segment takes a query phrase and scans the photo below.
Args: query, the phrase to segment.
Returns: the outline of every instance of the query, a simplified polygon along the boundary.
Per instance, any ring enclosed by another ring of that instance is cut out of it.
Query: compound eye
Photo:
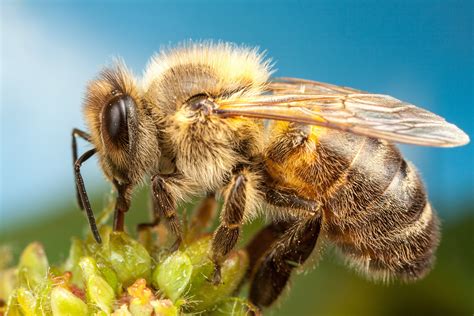
[[[103,134],[109,141],[118,146],[123,145],[128,142],[128,136],[127,107],[130,106],[128,103],[133,102],[130,97],[126,96],[122,96],[112,100],[104,109],[102,113],[102,128]]]

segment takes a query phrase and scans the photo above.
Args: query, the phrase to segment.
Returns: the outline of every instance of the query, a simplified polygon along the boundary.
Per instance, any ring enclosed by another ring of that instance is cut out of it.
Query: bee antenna
[[[101,244],[101,239],[96,223],[95,219],[85,187],[83,179],[80,170],[82,163],[86,161],[96,153],[96,149],[94,148],[86,152],[75,161],[74,165],[75,179],[76,183],[76,187],[80,200],[80,205],[82,205],[86,212],[90,228],[95,239],[97,243]]]

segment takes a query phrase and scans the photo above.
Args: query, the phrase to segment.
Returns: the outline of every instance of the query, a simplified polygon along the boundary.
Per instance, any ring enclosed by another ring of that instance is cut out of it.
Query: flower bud
[[[104,247],[102,253],[105,260],[109,263],[111,268],[115,271],[119,282],[126,286],[132,285],[136,279],[143,278],[150,281],[151,271],[151,257],[144,247],[125,233],[121,232],[112,232],[110,235],[110,241],[107,249],[104,244]]]
[[[211,241],[211,236],[204,236],[191,244],[186,248],[184,252],[189,258],[193,267],[191,279],[191,283],[192,289],[198,289],[201,285],[209,283],[212,277],[214,270],[214,265],[209,257]]]
[[[103,277],[112,288],[116,294],[120,295],[122,292],[122,285],[119,281],[117,275],[114,270],[113,270],[104,264],[98,264],[98,268],[100,272]]]
[[[82,270],[84,278],[84,282],[86,286],[86,292],[88,301],[92,303],[105,313],[110,314],[112,310],[112,306],[115,298],[115,294],[113,289],[107,282],[100,274],[94,259],[90,257],[85,257],[80,260],[79,264]]]
[[[206,314],[209,316],[251,316],[253,315],[257,316],[262,314],[256,307],[252,305],[247,301],[243,299],[233,297],[235,298],[228,298],[222,301],[220,305],[219,305],[212,311]]]
[[[27,246],[23,252],[20,257],[20,261],[18,266],[19,276],[20,285],[25,286],[29,288],[33,288],[38,285],[44,281],[47,275],[48,271],[48,260],[46,256],[42,245],[37,242],[33,242]]]
[[[69,315],[71,316],[76,315],[80,316],[84,315],[84,316],[88,315],[88,308],[85,302],[69,291],[65,287],[58,286],[53,289],[51,293],[51,307],[53,316],[65,316]]]
[[[191,276],[193,269],[191,262],[188,256],[182,252],[176,250],[176,252],[167,257],[160,265],[158,265],[153,274],[153,281],[156,287],[160,289],[165,295],[173,301],[177,300],[189,286]]]
[[[37,304],[37,300],[34,294],[29,290],[23,287],[21,287],[16,290],[17,300],[22,311],[25,316],[35,316],[36,314]]]
[[[241,250],[237,252],[233,252],[225,261],[222,265],[221,270],[221,282],[215,286],[212,282],[204,282],[197,286],[196,287],[193,283],[187,295],[191,296],[195,303],[191,306],[193,312],[203,311],[211,307],[225,298],[231,295],[238,287],[246,273],[248,264],[248,258],[245,252]]]
[[[19,303],[17,299],[16,290],[13,292],[12,292],[8,299],[7,304],[6,310],[5,312],[5,316],[23,316]]]
[[[166,300],[157,300],[151,301],[151,305],[153,306],[155,315],[164,316],[177,316],[179,315],[178,308],[174,305],[173,305],[172,301],[168,300],[164,299]]]
[[[73,238],[72,240],[68,258],[67,259],[63,266],[63,271],[69,271],[72,273],[72,277],[71,282],[76,285],[80,286],[82,283],[82,272],[79,266],[79,261],[82,256],[84,256],[84,246],[82,242],[77,238]]]

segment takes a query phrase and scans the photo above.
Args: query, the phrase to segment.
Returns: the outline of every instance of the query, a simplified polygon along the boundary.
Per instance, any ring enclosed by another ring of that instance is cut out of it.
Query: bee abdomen
[[[336,190],[327,196],[324,208],[325,226],[328,236],[342,251],[350,265],[372,278],[387,280],[396,277],[406,280],[413,280],[422,277],[430,270],[439,238],[439,222],[428,201],[423,185],[414,166],[404,160],[396,148],[379,140],[368,139],[364,144],[359,155],[346,173],[346,181]]]
[[[387,281],[395,277],[407,281],[416,280],[426,275],[431,268],[434,261],[434,253],[437,247],[439,239],[439,222],[437,216],[432,211],[430,204],[427,203],[422,217],[411,225],[404,228],[396,232],[370,225],[364,225],[359,229],[373,232],[370,237],[369,234],[359,233],[355,240],[341,241],[336,242],[348,262],[348,264],[367,276],[372,279]],[[389,234],[384,237],[384,233]],[[379,238],[375,242],[374,238]],[[375,230],[379,232],[374,234]]]

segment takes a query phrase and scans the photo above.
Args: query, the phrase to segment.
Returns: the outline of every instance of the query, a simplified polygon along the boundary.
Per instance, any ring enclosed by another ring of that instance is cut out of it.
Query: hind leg
[[[284,222],[273,222],[264,227],[255,234],[250,242],[246,246],[245,248],[249,258],[248,277],[250,277],[254,274],[256,269],[258,268],[258,264],[274,243],[281,238],[281,236],[295,223],[290,221],[286,221]]]
[[[259,264],[251,282],[250,291],[250,301],[257,306],[262,307],[268,307],[278,298],[284,289],[290,277],[292,271],[306,261],[315,247],[321,228],[321,218],[319,214],[298,220],[294,223],[290,224],[288,229],[272,244],[270,249],[263,256],[259,261]]]

